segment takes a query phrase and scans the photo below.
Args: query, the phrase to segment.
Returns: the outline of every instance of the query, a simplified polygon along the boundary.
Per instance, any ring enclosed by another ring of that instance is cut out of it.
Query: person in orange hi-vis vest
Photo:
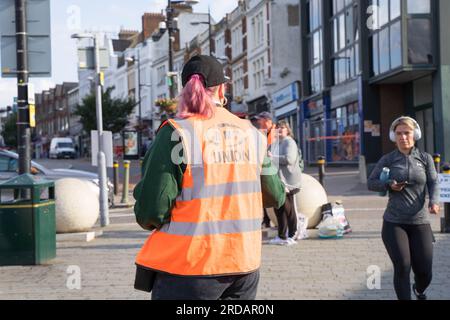
[[[267,139],[247,120],[241,119],[226,110],[225,85],[227,81],[221,63],[214,57],[199,55],[190,59],[185,65],[182,72],[183,89],[179,98],[177,116],[162,124],[151,148],[147,153],[143,163],[144,176],[134,190],[136,220],[144,228],[152,232],[136,257],[137,270],[135,284],[136,289],[151,292],[153,300],[182,299],[255,299],[259,280],[259,271],[261,260],[261,226],[263,206],[281,207],[285,200],[284,187],[267,157]]]
[[[277,133],[276,126],[273,122],[272,116],[270,112],[264,111],[255,116],[255,118],[257,121],[258,128],[267,135],[267,141],[268,149],[270,149],[270,146],[275,142]]]

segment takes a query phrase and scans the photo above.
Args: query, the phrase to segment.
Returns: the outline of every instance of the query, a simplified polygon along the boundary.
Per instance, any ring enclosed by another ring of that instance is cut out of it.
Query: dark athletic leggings
[[[420,225],[413,225],[397,224],[384,221],[382,231],[382,239],[394,266],[394,285],[397,296],[399,300],[411,300],[411,292],[410,273],[412,267],[417,290],[420,294],[424,292],[432,281],[433,236],[430,224]]]

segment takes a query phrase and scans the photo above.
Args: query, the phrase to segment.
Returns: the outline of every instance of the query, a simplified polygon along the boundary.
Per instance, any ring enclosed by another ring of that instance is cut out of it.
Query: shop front
[[[319,156],[326,156],[326,107],[329,103],[329,98],[321,95],[313,98],[307,99],[302,102],[302,117],[301,122],[302,126],[302,138],[301,136],[304,158],[308,164],[314,164]]]
[[[361,152],[360,132],[361,128],[361,123],[360,119],[361,109],[359,101],[359,92],[358,79],[341,85],[332,87],[330,94],[330,110],[327,127],[329,128],[329,132],[327,140],[327,161],[334,163],[358,163]]]
[[[288,86],[279,90],[272,95],[272,107],[274,112],[275,120],[278,121],[284,120],[289,124],[293,132],[295,140],[299,143],[300,136],[298,128],[298,121],[299,99],[300,99],[299,92],[299,82],[294,82]]]

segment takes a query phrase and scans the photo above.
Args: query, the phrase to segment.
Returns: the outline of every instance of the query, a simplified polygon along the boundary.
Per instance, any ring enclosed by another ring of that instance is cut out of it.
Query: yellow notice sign
[[[35,105],[30,104],[29,107],[29,111],[30,127],[34,127],[36,126],[35,115]]]

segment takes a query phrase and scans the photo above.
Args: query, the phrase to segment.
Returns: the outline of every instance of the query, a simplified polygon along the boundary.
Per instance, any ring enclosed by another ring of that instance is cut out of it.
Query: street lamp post
[[[138,136],[139,152],[139,156],[141,155],[142,145],[142,105],[141,107],[142,102],[142,98],[141,91],[142,87],[141,80],[141,70],[140,61],[141,63],[140,55],[140,51],[138,48],[137,53],[137,57],[133,57],[125,59],[130,62],[135,62],[137,63],[138,75]]]
[[[175,29],[173,25],[174,21],[174,10],[171,4],[178,4],[182,3],[191,5],[196,4],[200,1],[196,0],[168,0],[166,11],[166,27],[168,32],[169,44],[169,57],[168,65],[169,69],[167,74],[170,81],[169,92],[170,99],[173,99],[175,96],[175,90],[173,78],[173,63],[172,40],[172,34]]]
[[[195,21],[191,22],[191,25],[207,24],[208,26],[208,32],[209,50],[209,55],[212,56],[212,41],[213,43],[212,35],[211,16],[210,12],[210,8],[208,5],[208,21]]]
[[[16,41],[17,49],[16,53],[17,63],[17,81],[18,85],[17,128],[18,144],[19,164],[18,168],[19,174],[23,174],[30,173],[31,165],[31,157],[30,153],[31,137],[30,124],[28,120],[29,105],[28,98],[29,75],[28,64],[27,26],[26,9],[27,4],[25,0],[15,0]]]
[[[169,70],[168,71],[169,73],[173,71],[173,63],[172,42],[173,20],[173,9],[171,5],[171,0],[168,0],[167,14],[167,24],[166,26],[168,31],[169,45],[169,57],[168,66]],[[170,76],[169,74],[170,83],[171,81],[169,88],[169,95],[170,99],[173,99],[175,95],[173,83],[171,74]]]
[[[100,66],[100,54],[98,36],[90,34],[74,34],[71,38],[77,39],[81,39],[85,38],[92,39],[94,43],[95,70],[96,76],[96,111],[97,123],[98,145],[98,153],[97,153],[100,194],[100,220],[102,227],[109,225],[109,214],[108,203],[107,184],[106,161],[106,157],[104,152],[103,137],[102,101],[102,90]]]

